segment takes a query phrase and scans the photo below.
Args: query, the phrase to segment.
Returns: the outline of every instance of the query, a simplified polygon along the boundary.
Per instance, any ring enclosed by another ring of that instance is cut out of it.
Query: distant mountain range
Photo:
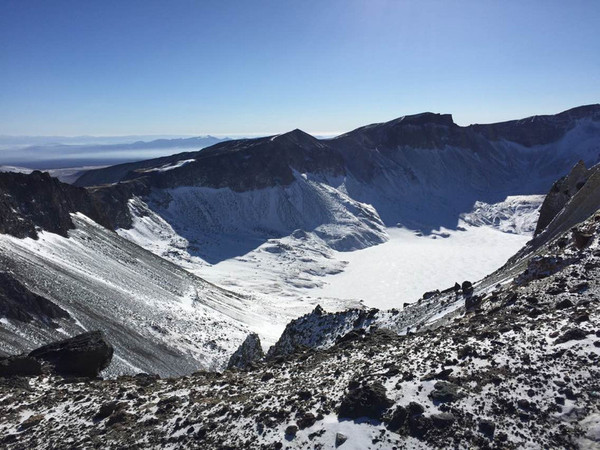
[[[65,138],[60,137],[52,138],[28,138],[0,137],[0,165],[21,166],[34,169],[52,169],[81,166],[96,166],[114,164],[121,162],[138,160],[171,153],[175,150],[193,149],[198,150],[229,139],[210,136],[200,136],[198,137],[172,138],[162,138],[151,140],[139,140],[123,142],[128,137],[100,138],[81,137]],[[41,143],[32,145],[18,145],[19,142],[29,143],[37,141]],[[133,136],[128,139],[136,138]]]

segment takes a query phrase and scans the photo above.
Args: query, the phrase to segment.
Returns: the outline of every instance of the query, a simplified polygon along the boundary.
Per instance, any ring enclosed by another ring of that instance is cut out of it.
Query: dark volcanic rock
[[[442,429],[450,427],[456,420],[454,416],[450,413],[441,413],[437,414],[430,415],[431,422],[434,427]]]
[[[585,339],[588,333],[587,333],[579,328],[572,328],[567,331],[560,336],[556,339],[555,344],[559,344],[573,340],[580,340]]]
[[[252,363],[261,360],[264,356],[259,336],[255,333],[250,333],[235,353],[230,358],[227,367],[228,369],[235,368],[243,369]]]
[[[286,436],[290,436],[291,437],[295,436],[298,430],[298,426],[294,425],[290,425],[286,427],[285,432]]]
[[[408,412],[404,406],[399,405],[396,408],[387,426],[390,431],[397,431],[404,425],[406,420],[408,416]]]
[[[573,302],[569,299],[563,299],[556,304],[555,308],[558,309],[563,309],[570,308],[574,306]]]
[[[254,139],[234,140],[220,143],[193,154],[194,161],[170,171],[154,171],[136,170],[128,173],[124,179],[147,178],[152,186],[160,188],[169,188],[183,185],[190,186],[203,186],[215,188],[229,188],[237,192],[259,189],[280,185],[287,186],[294,181],[294,170],[304,173],[328,173],[334,175],[341,175],[345,173],[343,160],[338,151],[327,144],[297,129],[277,136]]]
[[[361,417],[367,417],[373,419],[380,420],[384,411],[394,403],[386,397],[386,389],[381,383],[376,382],[371,384],[364,384],[358,387],[349,390],[344,397],[340,406],[338,416],[342,418],[357,419]]]
[[[24,322],[30,322],[35,318],[45,323],[49,323],[53,319],[64,318],[68,318],[69,314],[64,310],[46,298],[33,293],[17,280],[9,272],[0,272],[0,317],[4,317]]]
[[[299,428],[299,429],[303,429],[311,427],[316,421],[316,417],[311,413],[309,412],[304,414],[298,419],[297,424]]]
[[[98,376],[99,372],[104,369],[110,364],[113,353],[113,347],[104,340],[103,334],[99,331],[91,331],[72,338],[46,345],[30,352],[28,356],[39,360],[48,370],[63,376],[71,376],[94,377]]]
[[[35,171],[28,175],[16,173],[0,173],[0,233],[9,234],[19,238],[29,237],[37,238],[36,228],[38,228],[67,237],[67,231],[74,227],[70,215],[71,213],[80,212],[102,225],[109,227],[111,222],[101,206],[90,196],[87,190],[62,183],[45,172]]]
[[[569,200],[581,187],[589,175],[588,171],[583,161],[579,161],[573,168],[569,174],[555,182],[550,191],[547,195],[540,209],[540,214],[535,231],[535,235],[541,233],[546,227],[563,208]]]
[[[31,357],[23,355],[19,355],[0,359],[0,377],[23,376],[36,376],[42,374],[42,367],[39,361]]]
[[[425,410],[423,406],[420,404],[416,402],[410,402],[408,406],[408,412],[410,416],[415,416],[423,414]]]
[[[478,427],[480,432],[490,439],[492,439],[495,431],[495,424],[491,421],[487,419],[484,419],[479,422],[479,427]]]
[[[572,231],[573,240],[575,244],[578,249],[583,249],[590,245],[593,237],[593,233],[587,232],[574,228]]]
[[[335,442],[335,444],[336,448],[340,446],[345,443],[348,439],[349,438],[345,435],[341,433],[336,433]]]
[[[464,296],[468,296],[472,295],[473,291],[473,286],[471,282],[469,281],[464,281],[461,286],[462,290]]]
[[[118,402],[116,401],[111,401],[101,405],[97,413],[94,415],[93,420],[98,421],[100,421],[108,417],[116,410]]]
[[[409,435],[421,439],[426,435],[429,430],[431,426],[431,419],[422,415],[418,415],[409,417],[408,423]]]
[[[44,416],[40,414],[36,414],[31,416],[23,422],[21,423],[19,427],[19,431],[23,431],[31,428],[39,424],[44,418]]]
[[[444,381],[438,381],[434,386],[434,390],[430,392],[429,396],[431,400],[435,402],[444,403],[453,402],[465,396],[460,390],[458,386],[452,383]]]
[[[465,307],[466,311],[472,311],[476,309],[481,305],[483,298],[482,296],[476,296],[470,295],[465,298]]]

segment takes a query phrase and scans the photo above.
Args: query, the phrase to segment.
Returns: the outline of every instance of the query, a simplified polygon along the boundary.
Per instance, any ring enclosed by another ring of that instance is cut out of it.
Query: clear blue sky
[[[553,113],[579,105],[600,102],[600,0],[409,1],[375,0],[276,0],[272,1],[146,0],[135,1],[119,0],[0,0],[0,134],[47,135],[199,134],[268,134],[299,128],[314,133],[346,131],[361,125],[425,111],[451,113],[460,125],[506,120],[536,114]]]

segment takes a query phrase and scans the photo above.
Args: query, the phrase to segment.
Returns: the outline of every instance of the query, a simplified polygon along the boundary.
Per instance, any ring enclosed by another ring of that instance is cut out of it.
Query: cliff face
[[[572,169],[569,174],[555,182],[547,195],[540,209],[540,215],[534,235],[541,233],[585,183],[593,171],[586,168],[583,161],[579,161]]]
[[[87,190],[62,183],[46,173],[35,171],[29,175],[14,173],[0,173],[0,233],[12,235],[21,238],[26,237],[37,238],[37,229],[43,229],[67,237],[67,231],[74,227],[70,214],[76,212],[81,212],[100,224],[110,227],[111,223],[102,205],[98,204],[89,194]]]

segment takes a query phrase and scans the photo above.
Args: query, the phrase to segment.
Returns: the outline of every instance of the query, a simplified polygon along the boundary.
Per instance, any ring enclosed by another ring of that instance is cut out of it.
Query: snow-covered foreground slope
[[[48,299],[69,313],[70,318],[55,320],[59,328],[5,319],[0,326],[2,352],[16,353],[65,336],[96,329],[103,330],[116,349],[116,357],[110,369],[113,374],[143,371],[165,375],[185,374],[201,368],[216,369],[223,367],[230,355],[245,338],[250,329],[264,329],[265,311],[248,298],[221,289],[158,257],[96,224],[81,214],[74,214],[72,218],[77,228],[69,231],[69,238],[42,231],[38,240],[0,235],[0,269],[9,272],[30,290]],[[273,340],[278,336],[280,329],[262,333]]]

